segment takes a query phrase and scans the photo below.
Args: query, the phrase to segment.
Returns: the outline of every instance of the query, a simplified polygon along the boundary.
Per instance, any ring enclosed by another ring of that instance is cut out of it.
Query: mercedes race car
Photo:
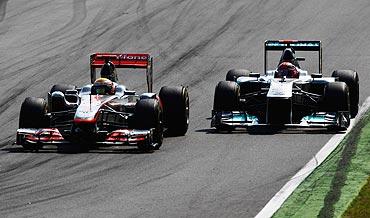
[[[347,129],[350,124],[350,119],[357,115],[359,107],[359,77],[356,71],[350,70],[337,70],[333,72],[331,77],[324,77],[322,73],[322,49],[320,41],[277,40],[267,40],[265,46],[264,75],[246,70],[232,69],[226,74],[226,81],[219,82],[215,90],[211,127],[215,127],[218,131],[225,130],[230,131],[238,127],[247,127],[263,125],[268,125],[282,127],[322,127],[338,131]],[[301,68],[299,63],[306,58],[296,56],[296,52],[316,52],[318,57],[318,73],[311,73]],[[273,70],[267,70],[269,51],[280,51],[282,54],[277,68]]]
[[[159,95],[153,92],[153,74],[152,69],[153,59],[148,54],[95,53],[90,56],[91,83],[80,88],[70,85],[53,85],[47,99],[30,97],[25,99],[21,107],[19,121],[19,128],[17,132],[16,143],[30,150],[37,150],[48,144],[68,144],[85,146],[124,145],[136,146],[140,149],[145,151],[159,149],[162,143],[164,131],[172,136],[184,135],[187,131],[189,122],[189,98],[187,88],[182,86],[171,87],[167,86],[161,88]],[[118,84],[116,68],[134,68],[145,69],[148,89],[147,93],[138,94],[124,85]],[[101,68],[101,78],[96,79],[96,68]]]

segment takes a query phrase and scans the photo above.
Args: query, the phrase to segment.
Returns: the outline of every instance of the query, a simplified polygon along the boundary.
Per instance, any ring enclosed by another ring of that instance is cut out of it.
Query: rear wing
[[[321,41],[310,41],[290,40],[266,40],[265,43],[264,47],[265,47],[264,51],[265,59],[264,66],[265,74],[267,71],[267,67],[268,51],[282,51],[286,48],[291,48],[295,50],[296,51],[314,51],[318,52],[319,62],[319,73],[322,74],[322,52]]]
[[[108,53],[95,53],[90,55],[90,61],[91,83],[93,83],[96,79],[96,68],[100,68],[104,65],[106,58],[114,64],[115,68],[137,68],[146,70],[146,76],[147,80],[148,92],[152,92],[153,88],[153,58],[148,54],[140,54]]]

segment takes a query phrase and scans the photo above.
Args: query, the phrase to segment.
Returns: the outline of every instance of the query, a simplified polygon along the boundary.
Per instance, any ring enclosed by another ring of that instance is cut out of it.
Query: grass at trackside
[[[366,182],[370,174],[370,117],[368,112],[363,118],[352,130],[334,151],[294,192],[283,205],[275,214],[274,217],[341,217],[351,203],[356,197]]]
[[[370,206],[370,177],[369,177],[366,184],[363,187],[360,192],[360,193],[352,203],[343,215],[343,217],[347,218],[351,217],[356,218],[366,218],[370,217],[370,209],[369,204]]]

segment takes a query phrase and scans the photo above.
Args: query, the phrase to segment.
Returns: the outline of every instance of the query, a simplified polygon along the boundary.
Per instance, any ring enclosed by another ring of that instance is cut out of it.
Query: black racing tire
[[[24,101],[21,106],[19,121],[19,128],[46,128],[50,126],[49,121],[46,116],[47,109],[47,105],[45,99],[41,98],[29,97],[27,97]]]
[[[49,105],[52,112],[56,112],[61,111],[68,110],[64,103],[64,99],[58,99],[54,101],[52,100],[54,99],[49,99],[51,100],[50,105]],[[53,85],[50,91],[50,95],[51,94],[54,92],[59,91],[65,94],[67,90],[72,90],[76,89],[76,86],[72,85],[60,84],[55,84],[57,85]]]
[[[236,82],[230,81],[220,81],[217,85],[215,89],[214,101],[213,110],[216,111],[235,111],[239,110],[240,91],[240,87],[239,86]]]
[[[21,106],[19,120],[19,128],[46,128],[50,126],[50,123],[48,117],[46,116],[47,110],[47,105],[45,99],[41,98],[29,97],[27,97],[23,102]],[[23,148],[26,150],[38,150],[43,146],[36,144],[22,144]]]
[[[145,151],[157,150],[162,145],[163,139],[162,111],[158,99],[141,99],[136,103],[135,110],[135,128],[141,130],[148,130],[154,128],[153,137],[153,142],[157,143],[157,147],[152,147],[151,143],[139,143],[138,146],[139,149]]]
[[[359,108],[359,77],[357,72],[352,70],[337,70],[332,73],[332,77],[334,77],[338,78],[338,81],[345,82],[347,85],[349,89],[350,103],[350,110],[351,118],[353,118],[357,115]]]
[[[228,71],[226,75],[226,81],[236,81],[237,79],[238,78],[244,76],[244,77],[248,77],[251,72],[249,70],[241,69],[232,69]]]
[[[172,136],[181,136],[185,135],[188,129],[189,123],[189,97],[187,88],[182,86],[178,86],[174,87],[165,86],[161,88],[159,93],[159,97],[161,101],[163,109],[163,118],[164,124],[167,129],[167,133]]]
[[[333,82],[327,84],[324,91],[323,107],[323,111],[328,112],[338,112],[340,111],[345,112],[349,112],[350,110],[350,104],[349,91],[348,87],[345,82]]]

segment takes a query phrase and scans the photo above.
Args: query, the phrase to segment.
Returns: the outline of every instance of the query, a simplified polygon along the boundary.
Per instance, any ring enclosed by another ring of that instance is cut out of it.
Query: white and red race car
[[[169,87],[169,86],[162,87],[158,95],[152,91],[153,82],[152,59],[149,54],[94,53],[90,57],[91,83],[96,80],[96,68],[102,68],[107,59],[117,68],[137,68],[146,70],[148,92],[139,94],[123,85],[115,84],[115,93],[105,95],[94,93],[92,84],[86,85],[80,88],[70,85],[54,85],[48,95],[48,99],[29,97],[24,100],[21,107],[16,143],[29,150],[37,150],[48,144],[55,144],[62,145],[67,143],[86,146],[123,145],[135,146],[144,151],[159,149],[162,143],[164,131],[173,136],[183,135],[187,132],[189,121],[189,98],[187,88],[182,86]]]

